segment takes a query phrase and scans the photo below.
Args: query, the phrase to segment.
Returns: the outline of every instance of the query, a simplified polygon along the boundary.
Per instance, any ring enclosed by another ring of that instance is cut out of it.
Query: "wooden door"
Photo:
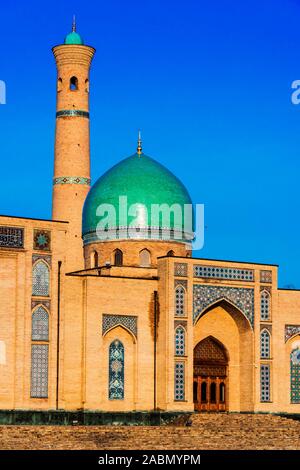
[[[196,345],[194,352],[194,378],[193,387],[195,411],[226,411],[226,398],[228,395],[227,369],[228,363],[227,354],[223,345],[210,336]]]

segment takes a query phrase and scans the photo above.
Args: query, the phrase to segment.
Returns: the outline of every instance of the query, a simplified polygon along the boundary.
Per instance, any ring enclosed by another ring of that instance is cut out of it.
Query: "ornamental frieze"
[[[53,185],[64,184],[75,184],[86,185],[90,185],[91,181],[91,179],[90,178],[75,176],[64,176],[60,177],[57,177],[53,178]]]

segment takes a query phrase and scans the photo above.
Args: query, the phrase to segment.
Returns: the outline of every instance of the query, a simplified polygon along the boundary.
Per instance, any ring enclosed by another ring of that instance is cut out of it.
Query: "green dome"
[[[84,44],[83,40],[79,34],[77,32],[73,31],[67,35],[65,39],[64,44],[69,45],[82,45]]]
[[[165,167],[150,157],[143,154],[135,154],[118,163],[97,180],[91,189],[86,199],[83,210],[83,220],[82,227],[83,239],[85,244],[104,239],[128,238],[153,239],[173,239],[177,241],[187,242],[193,239],[192,227],[183,235],[183,217],[174,215],[174,211],[170,211],[169,219],[160,215],[153,216],[153,204],[159,205],[166,204],[170,207],[174,204],[184,213],[184,205],[189,204],[191,209],[192,201],[184,185]],[[109,229],[102,230],[103,238],[99,237],[99,222],[103,223],[108,212],[99,211],[99,205],[110,204],[115,208],[115,219],[109,225]],[[127,196],[127,218],[120,214],[120,196]],[[128,226],[137,227],[141,232],[129,237],[125,236],[123,228]],[[192,226],[192,210],[190,211],[190,220]],[[134,204],[133,213],[128,209]],[[98,224],[98,233],[95,232]],[[108,232],[112,233],[107,236]]]

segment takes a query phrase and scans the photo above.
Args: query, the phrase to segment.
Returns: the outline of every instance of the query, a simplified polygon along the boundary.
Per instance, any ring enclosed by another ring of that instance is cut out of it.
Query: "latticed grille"
[[[177,286],[175,290],[175,315],[178,316],[184,316],[185,314],[185,291],[183,287],[181,286]]]
[[[270,316],[270,293],[265,290],[261,292],[261,320],[269,320]]]
[[[36,345],[32,345],[31,356],[31,398],[46,398],[48,395],[48,345],[42,345],[38,344]]]
[[[290,362],[291,372],[290,370],[291,376],[291,403],[300,403],[300,350],[298,347],[297,349],[291,352],[291,358]]]
[[[183,327],[180,326],[176,328],[175,333],[175,355],[177,356],[181,356],[185,355],[185,331]]]
[[[32,317],[32,340],[48,341],[49,337],[49,317],[47,311],[41,306],[40,306],[33,312]]]
[[[33,266],[32,285],[32,295],[37,296],[48,296],[49,294],[49,269],[47,265],[43,261],[39,261]]]
[[[261,358],[270,358],[270,335],[268,331],[267,330],[263,330],[261,333],[260,338],[260,354]]]
[[[175,400],[181,401],[185,399],[185,366],[184,362],[176,362],[175,365],[175,369],[174,386],[175,384],[174,396]]]
[[[262,364],[260,368],[260,375],[261,395],[261,400],[262,402],[266,402],[270,401],[270,365],[266,364]]]

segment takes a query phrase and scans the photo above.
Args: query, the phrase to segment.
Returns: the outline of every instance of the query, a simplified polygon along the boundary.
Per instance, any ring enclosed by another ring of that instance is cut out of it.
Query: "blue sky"
[[[206,231],[204,248],[195,255],[203,257],[280,264],[279,285],[300,287],[299,209],[300,131],[300,107],[291,103],[291,83],[300,77],[300,0],[246,0],[240,1],[160,0],[60,1],[53,0],[46,5],[30,0],[6,2],[1,5],[0,78],[7,84],[7,105],[0,105],[1,164],[0,213],[20,216],[51,218],[51,184],[53,167],[56,73],[51,47],[63,42],[64,36],[70,31],[73,12],[77,17],[77,28],[86,42],[97,49],[91,72],[91,152],[93,181],[113,164],[135,152],[137,129],[142,128],[145,152],[158,160],[180,177],[189,190],[194,202],[205,204]]]

